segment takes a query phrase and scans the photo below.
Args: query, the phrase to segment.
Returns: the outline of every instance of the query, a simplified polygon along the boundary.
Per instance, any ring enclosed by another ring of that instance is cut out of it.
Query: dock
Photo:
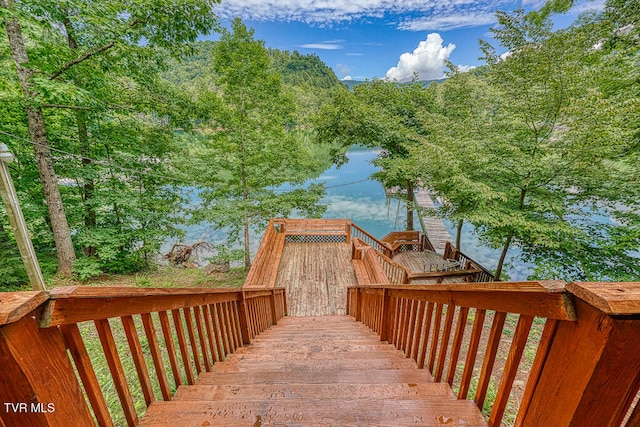
[[[436,252],[440,254],[444,253],[446,243],[452,241],[452,238],[443,221],[440,217],[431,215],[421,215],[419,212],[423,229],[423,233],[426,234],[429,240],[432,244]],[[431,194],[428,189],[420,187],[416,190],[414,196],[416,202],[421,208],[435,210],[436,208]]]

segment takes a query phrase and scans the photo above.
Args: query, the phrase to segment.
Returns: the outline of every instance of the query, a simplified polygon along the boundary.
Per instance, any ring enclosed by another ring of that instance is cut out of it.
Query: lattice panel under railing
[[[285,239],[285,243],[346,243],[346,235],[287,235]]]

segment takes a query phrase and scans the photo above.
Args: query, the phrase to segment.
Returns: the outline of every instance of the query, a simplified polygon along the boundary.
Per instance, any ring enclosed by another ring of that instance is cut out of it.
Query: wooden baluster
[[[194,306],[194,313],[198,335],[197,337],[199,341],[204,361],[204,369],[207,371],[211,371],[212,367],[211,359],[210,359],[208,354],[206,337],[203,326],[202,321],[202,312],[200,306]]]
[[[125,333],[133,359],[145,401],[148,407],[155,399],[148,371],[133,318],[132,316],[126,316],[121,318],[121,319]]]
[[[174,381],[176,387],[182,385],[182,380],[175,347],[173,339],[173,336],[168,316],[166,311],[161,311],[158,313],[162,331],[169,358],[171,368]]]
[[[484,321],[486,314],[486,310],[476,309],[474,323],[471,334],[470,341],[459,391],[458,395],[458,399],[466,400],[468,395],[471,379],[473,375],[474,367],[477,354],[483,329]]]
[[[424,323],[423,341],[422,347],[420,353],[417,364],[419,369],[423,369],[425,367],[425,363],[427,351],[429,340],[430,330],[432,322],[434,307],[434,302],[428,302],[426,313],[426,319]]]
[[[446,356],[448,349],[451,333],[453,321],[456,309],[455,305],[449,304],[447,307],[447,311],[445,325],[441,340],[440,349],[436,371],[435,378],[435,382],[440,382],[442,379],[445,364],[446,360]]]
[[[499,345],[502,332],[506,318],[506,313],[502,312],[495,312],[492,327],[488,342],[482,369],[475,397],[475,401],[478,407],[482,409],[485,400],[495,360]]]
[[[211,354],[213,363],[218,362],[221,360],[216,347],[215,342],[215,338],[212,325],[212,319],[210,309],[208,305],[205,305],[202,307],[204,319],[204,325],[207,332],[207,336],[209,347]]]
[[[230,345],[231,353],[235,353],[238,346],[236,342],[236,338],[233,326],[234,322],[230,309],[229,302],[224,303],[224,309],[227,321],[228,336],[230,341]]]
[[[394,323],[396,325],[392,342],[396,347],[399,342],[401,334],[402,326],[402,316],[404,303],[404,299],[400,298],[396,298],[396,310]]]
[[[108,319],[94,321],[98,334],[114,383],[127,423],[131,427],[138,425],[138,417],[125,375],[109,323]]]
[[[502,379],[493,406],[489,420],[489,425],[497,426],[501,423],[510,393],[517,373],[521,358],[525,348],[531,327],[533,323],[533,316],[524,315],[520,315],[516,329],[502,375]]]
[[[159,346],[152,318],[150,313],[143,313],[141,316],[145,332],[156,371],[157,378],[159,383],[163,399],[167,401],[171,399],[171,394]]]
[[[182,319],[181,315],[180,310],[174,308],[171,312],[176,333],[182,358],[183,364],[187,378],[187,381],[189,385],[195,384],[195,379],[192,371],[191,362],[189,355],[186,339],[184,332]]]
[[[405,308],[404,306],[403,330],[401,338],[401,342],[399,348],[401,351],[405,351],[408,343],[408,338],[410,329],[411,315],[413,300],[406,299]]]
[[[217,304],[211,304],[210,307],[212,324],[214,329],[214,337],[216,344],[217,349],[220,357],[220,360],[223,361],[226,359],[226,354],[224,348],[222,337],[221,329],[219,323],[217,313]]]
[[[219,303],[216,308],[218,319],[220,325],[220,329],[221,337],[225,354],[226,355],[232,354],[231,353],[227,335],[227,331],[225,319],[224,319],[222,303]]]
[[[61,330],[68,348],[72,356],[79,375],[99,426],[110,427],[114,425],[112,420],[105,400],[86,348],[83,341],[77,324],[61,325]]]
[[[416,324],[414,341],[415,343],[411,354],[411,358],[417,363],[420,346],[422,336],[422,331],[424,326],[424,322],[426,303],[422,301],[418,301],[417,324]]]
[[[240,329],[240,325],[238,309],[238,301],[232,302],[230,307],[231,311],[233,328],[234,337],[238,347],[242,347],[243,345],[241,333]]]
[[[559,321],[554,319],[547,319],[543,331],[536,353],[534,361],[530,370],[525,390],[523,394],[514,427],[521,427],[524,416],[527,412],[533,395],[541,374],[543,367],[548,355]],[[635,424],[627,424],[630,425],[637,425]]]
[[[439,344],[440,330],[442,318],[443,308],[443,304],[436,304],[436,309],[433,329],[432,334],[430,354],[428,366],[429,371],[433,374],[433,370],[437,353],[438,345]]]
[[[203,371],[203,369],[200,358],[200,352],[198,348],[196,340],[191,308],[189,307],[183,308],[183,313],[185,318],[189,340],[191,346],[193,358],[196,367],[196,371],[198,375]]]
[[[461,348],[467,321],[469,309],[468,307],[461,307],[460,309],[455,332],[450,361],[447,378],[447,383],[452,386],[456,371],[459,355]]]
[[[405,357],[409,358],[411,355],[412,349],[414,342],[414,337],[417,320],[416,316],[417,316],[418,301],[412,300],[411,303],[411,309],[409,315],[409,327],[407,335],[407,341],[405,349]]]

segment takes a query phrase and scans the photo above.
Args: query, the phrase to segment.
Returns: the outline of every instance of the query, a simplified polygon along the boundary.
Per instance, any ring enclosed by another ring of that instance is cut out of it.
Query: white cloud
[[[319,0],[313,1],[291,0],[225,0],[220,4],[215,6],[215,10],[221,18],[226,19],[239,16],[245,20],[268,21],[301,22],[323,26],[329,26],[341,22],[350,22],[361,19],[373,19],[394,16],[419,16],[423,17],[398,21],[398,28],[413,31],[440,30],[480,26],[495,22],[492,17],[495,10],[511,10],[514,3],[510,0],[338,0]],[[530,2],[543,0],[523,0]]]
[[[428,80],[442,78],[444,62],[448,58],[455,48],[454,44],[449,44],[443,47],[443,40],[438,33],[432,33],[427,36],[426,40],[420,42],[417,48],[411,53],[405,53],[401,55],[398,64],[387,71],[386,78],[390,80],[395,80],[399,82],[403,82],[410,81],[416,74],[420,80]]]
[[[332,43],[311,43],[307,44],[300,45],[297,47],[304,48],[312,49],[325,50],[338,50],[343,48],[343,46],[338,44]]]
[[[470,71],[478,67],[475,66],[463,65],[459,65],[457,66],[460,73],[461,71],[462,73]]]
[[[347,75],[343,77],[342,80],[343,81],[349,81],[353,80],[351,76],[349,75]]]
[[[348,76],[350,80],[350,75],[354,69],[353,67],[348,66],[344,64],[336,64],[336,69],[340,75],[345,76],[343,79],[346,79]]]
[[[493,24],[496,20],[494,13],[488,12],[465,14],[467,13],[458,14],[453,14],[445,16],[427,16],[422,18],[407,20],[399,25],[399,29],[413,31],[419,31],[450,30],[464,28],[474,27]]]

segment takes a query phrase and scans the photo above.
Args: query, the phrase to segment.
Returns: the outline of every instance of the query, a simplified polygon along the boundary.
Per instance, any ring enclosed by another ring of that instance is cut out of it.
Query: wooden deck
[[[155,401],[151,405],[139,426],[290,425],[378,425],[393,426],[415,424],[430,426],[452,425],[479,426],[487,425],[476,405],[470,400],[456,400],[447,383],[434,383],[431,374],[426,370],[417,370],[415,363],[391,345],[381,342],[376,334],[362,324],[347,316],[286,318],[221,363],[216,364],[211,372],[202,373],[196,384],[180,386],[172,401]]]
[[[275,286],[286,288],[289,311],[288,316],[321,316],[342,315],[346,314],[346,301],[347,287],[357,285],[354,269],[351,260],[351,245],[344,243],[309,243],[287,242],[284,246]]]
[[[436,216],[432,216],[420,215],[425,228],[423,231],[431,242],[434,248],[439,254],[443,254],[445,246],[447,241],[452,241],[451,236],[446,228],[442,219]],[[427,189],[423,188],[419,188],[415,193],[415,202],[421,207],[427,209],[436,209],[431,195]]]
[[[442,255],[429,251],[407,251],[396,254],[393,259],[397,263],[403,266],[413,273],[420,273],[425,272],[425,265],[435,264],[444,262],[443,261]],[[413,280],[411,284],[433,284],[438,283],[436,279],[421,279],[417,280]],[[444,278],[441,283],[460,283],[465,281],[458,277],[452,277],[450,278]]]

